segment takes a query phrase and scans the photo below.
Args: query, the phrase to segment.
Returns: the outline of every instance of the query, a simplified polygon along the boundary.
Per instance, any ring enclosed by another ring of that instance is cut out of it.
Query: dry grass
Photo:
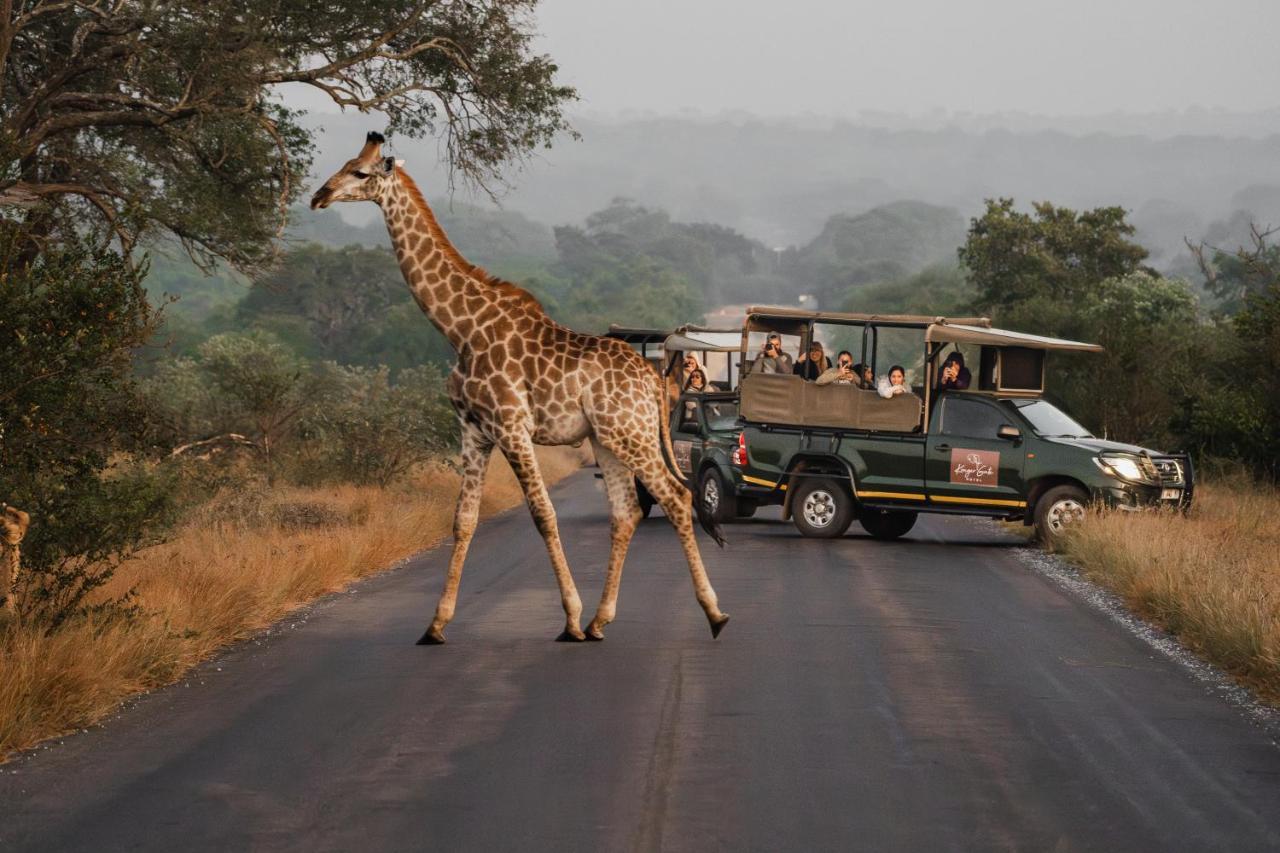
[[[172,682],[192,666],[232,642],[265,627],[296,608],[437,543],[449,535],[459,479],[451,469],[439,468],[422,472],[411,485],[392,490],[348,486],[320,489],[281,488],[271,492],[223,494],[197,513],[172,541],[147,550],[121,568],[105,595],[119,594],[135,586],[148,616],[132,624],[75,624],[52,636],[16,622],[0,625],[0,757],[54,735],[85,727],[107,715],[127,696]],[[488,514],[522,503],[522,494],[508,466],[495,454],[481,511]],[[548,483],[563,478],[586,462],[586,451],[549,447],[538,454]]]
[[[1196,504],[1188,518],[1172,513],[1131,514],[1115,513],[1094,516],[1068,539],[1063,552],[1091,578],[1118,593],[1133,610],[1170,631],[1184,644],[1258,692],[1267,701],[1280,705],[1280,492],[1239,481],[1214,483],[1198,487]]]

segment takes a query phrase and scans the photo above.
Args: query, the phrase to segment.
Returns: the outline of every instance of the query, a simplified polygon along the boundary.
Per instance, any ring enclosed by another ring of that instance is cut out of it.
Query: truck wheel
[[[803,536],[815,538],[835,538],[843,535],[852,521],[854,512],[853,502],[848,490],[841,482],[824,478],[801,478],[801,483],[792,499],[793,522]]]
[[[736,514],[738,518],[749,518],[753,516],[759,507],[759,503],[755,499],[739,497],[737,500]]]
[[[644,485],[638,481],[636,481],[637,496],[643,519],[649,517],[652,509],[655,504],[655,500]]]
[[[710,515],[717,522],[726,522],[735,518],[737,511],[736,497],[715,468],[708,468],[703,473],[699,482],[699,498]]]
[[[1052,547],[1061,543],[1069,527],[1080,522],[1084,517],[1088,503],[1088,496],[1081,488],[1071,485],[1062,485],[1051,488],[1038,498],[1035,505],[1034,520],[1037,535],[1043,545]]]
[[[894,540],[904,535],[912,529],[918,517],[918,513],[910,511],[904,511],[864,509],[859,518],[860,525],[874,538],[881,540]]]

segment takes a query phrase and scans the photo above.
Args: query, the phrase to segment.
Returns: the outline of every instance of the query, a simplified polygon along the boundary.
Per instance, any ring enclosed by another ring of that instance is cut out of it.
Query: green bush
[[[6,374],[0,393],[0,499],[31,513],[32,524],[23,545],[25,608],[54,627],[85,611],[86,596],[107,581],[120,561],[151,538],[171,515],[164,472],[134,464],[111,467],[112,458],[138,448],[148,420],[131,373],[131,353],[150,335],[156,318],[139,284],[142,273],[115,255],[84,242],[48,247],[28,265],[18,250],[24,244],[11,227],[0,233],[0,359]],[[106,608],[126,609],[125,602],[111,602]]]
[[[455,450],[458,432],[456,416],[446,397],[442,374],[431,365],[402,370],[393,384],[387,367],[343,366],[331,363],[322,366],[318,381],[323,390],[323,403],[311,410],[303,426],[309,458],[320,464],[310,466],[311,475],[384,487],[408,473],[416,465]]]

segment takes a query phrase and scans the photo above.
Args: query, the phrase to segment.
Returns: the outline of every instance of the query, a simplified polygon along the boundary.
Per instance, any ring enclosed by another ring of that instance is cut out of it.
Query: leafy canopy
[[[303,0],[37,0],[5,6],[0,42],[0,206],[24,211],[30,234],[37,241],[90,226],[118,237],[126,252],[148,235],[169,233],[206,265],[220,257],[246,269],[265,264],[303,183],[313,149],[297,113],[280,105],[278,87],[293,84],[316,89],[344,108],[382,112],[386,131],[414,137],[442,135],[449,166],[465,179],[487,186],[500,179],[500,168],[568,129],[561,108],[576,93],[555,82],[556,65],[531,49],[533,0],[380,0],[333,0],[320,4]]]
[[[977,292],[977,304],[985,310],[1012,305],[1038,295],[1060,300],[1082,296],[1104,279],[1122,276],[1142,270],[1154,276],[1159,274],[1142,266],[1148,251],[1131,240],[1135,228],[1127,222],[1123,207],[1104,207],[1081,212],[1043,202],[1035,203],[1031,214],[1015,210],[1013,199],[987,200],[984,215],[972,219],[967,240],[958,253]]]

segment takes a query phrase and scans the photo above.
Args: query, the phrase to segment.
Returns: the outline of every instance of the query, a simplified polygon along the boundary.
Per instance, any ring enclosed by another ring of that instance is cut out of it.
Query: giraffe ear
[[[396,164],[395,158],[391,157],[385,157],[382,162],[383,172],[390,175],[393,171]]]
[[[405,162],[403,159],[396,159],[393,164],[397,167],[403,167]]]

